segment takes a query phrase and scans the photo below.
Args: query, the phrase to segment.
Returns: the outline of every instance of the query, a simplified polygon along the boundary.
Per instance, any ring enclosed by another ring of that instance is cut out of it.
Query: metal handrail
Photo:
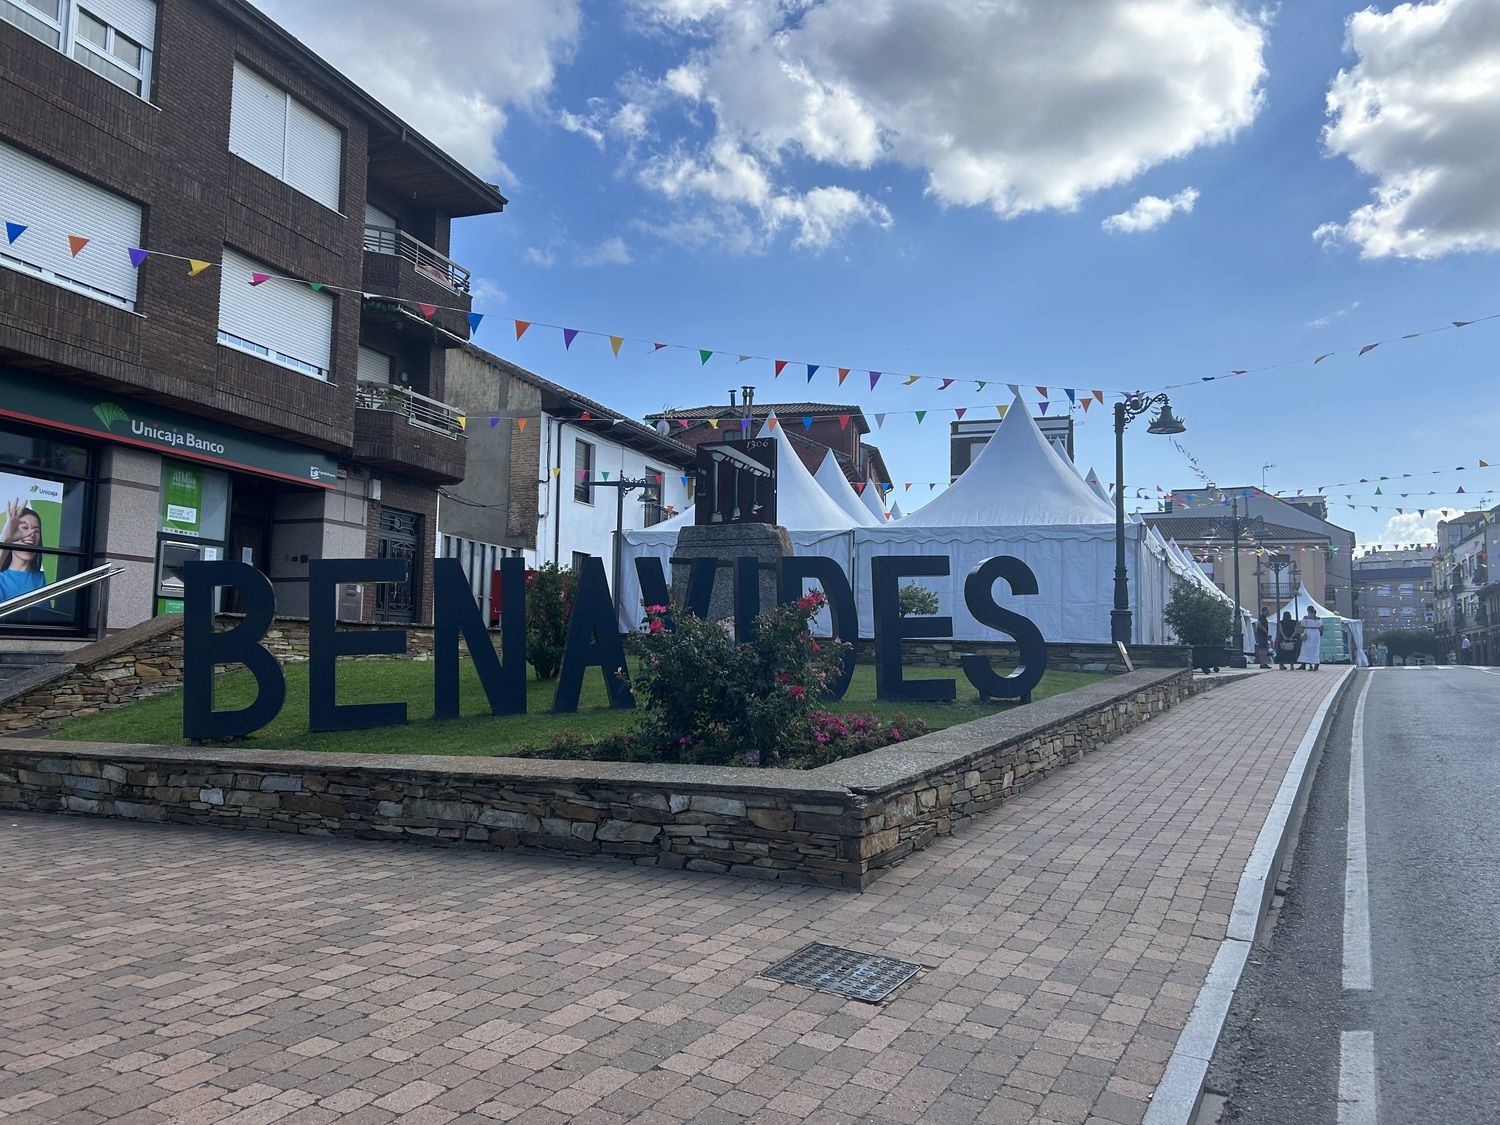
[[[406,232],[394,228],[365,224],[363,247],[365,251],[396,256],[410,262],[417,271],[430,279],[451,289],[456,293],[467,295],[470,291],[470,274],[468,270]]]
[[[106,580],[123,572],[124,568],[114,564],[106,563],[4,601],[0,603],[0,619],[25,610],[39,604]]]
[[[464,432],[463,412],[457,408],[404,387],[371,380],[359,380],[356,387],[356,404],[358,408],[396,413],[405,416],[409,424],[432,430],[450,438],[455,438]]]

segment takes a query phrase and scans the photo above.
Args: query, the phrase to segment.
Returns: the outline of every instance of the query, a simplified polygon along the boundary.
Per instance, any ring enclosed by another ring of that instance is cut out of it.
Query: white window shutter
[[[142,223],[141,206],[8,145],[0,144],[0,215],[30,228],[11,244],[0,243],[0,256],[62,281],[86,288],[129,308],[134,308],[137,294],[137,272],[131,266],[127,249],[140,246]],[[91,240],[76,257],[71,255],[68,238],[71,234]]]
[[[82,6],[101,20],[149,50],[155,51],[155,37],[157,10],[156,0],[85,0]]]
[[[367,200],[365,204],[365,225],[393,229],[398,229],[398,221],[391,215]]]
[[[282,280],[275,277],[255,287],[249,284],[254,271],[276,275],[277,271],[226,247],[221,274],[219,328],[224,332],[317,368],[326,380],[331,367],[334,301],[330,295],[312,290],[305,283]]]
[[[392,356],[361,345],[358,350],[358,366],[357,375],[359,380],[377,382],[388,385],[391,381],[393,368]]]
[[[340,196],[343,134],[339,128],[294,99],[289,99],[289,114],[287,123],[286,180],[290,185],[334,211],[340,211]]]
[[[286,121],[286,94],[240,63],[236,63],[233,72],[229,151],[279,179],[285,179]]]

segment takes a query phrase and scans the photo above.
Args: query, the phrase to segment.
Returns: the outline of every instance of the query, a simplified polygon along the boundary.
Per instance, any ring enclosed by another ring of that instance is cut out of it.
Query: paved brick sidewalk
[[[545,1122],[1139,1122],[1225,929],[1238,879],[1287,764],[1335,674],[1263,674],[1196,698],[915,856],[864,895],[630,866],[0,812],[0,1118],[10,1122],[445,1122],[451,1120]],[[757,978],[767,966],[815,938],[903,957],[930,967],[880,1008]]]

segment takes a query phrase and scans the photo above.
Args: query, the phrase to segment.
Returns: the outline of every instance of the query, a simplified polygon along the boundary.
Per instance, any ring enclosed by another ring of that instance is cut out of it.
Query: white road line
[[[1355,708],[1352,730],[1348,799],[1343,961],[1343,989],[1348,990],[1371,990],[1372,984],[1370,933],[1368,865],[1365,823],[1364,745],[1363,736],[1366,701],[1373,679],[1367,676]]]
[[[1375,1125],[1377,1118],[1377,1083],[1375,1071],[1374,1036],[1373,1031],[1346,1031],[1341,1033],[1337,1125]]]

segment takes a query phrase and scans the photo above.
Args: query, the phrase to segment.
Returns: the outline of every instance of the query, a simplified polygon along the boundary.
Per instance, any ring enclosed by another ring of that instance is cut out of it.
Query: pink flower
[[[901,732],[897,728],[892,728],[889,733],[892,740],[896,742],[902,741],[903,737]]]
[[[664,630],[664,623],[658,618],[652,618],[647,626],[650,633],[655,634]]]
[[[693,737],[684,735],[678,741],[679,746],[685,747],[691,745]]]
[[[793,684],[788,689],[788,694],[794,698],[802,698],[806,693],[805,688],[797,684]]]
[[[830,741],[829,735],[823,733],[819,733],[814,736],[816,741],[821,744],[825,744]]]
[[[826,604],[826,597],[821,590],[814,590],[802,597],[797,603],[800,610],[805,613],[814,611]]]
[[[791,681],[792,677],[791,673],[783,671],[776,674],[776,679],[780,682],[785,683]]]
[[[664,615],[669,612],[668,607],[664,605],[650,605],[645,607],[647,615]]]

